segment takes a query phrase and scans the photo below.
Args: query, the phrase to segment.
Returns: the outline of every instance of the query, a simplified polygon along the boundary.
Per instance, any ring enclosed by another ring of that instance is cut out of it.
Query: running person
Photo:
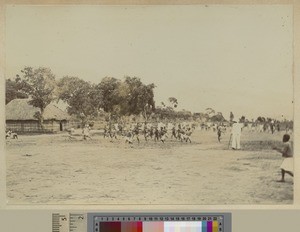
[[[171,138],[175,137],[173,138],[177,139],[176,130],[175,126],[174,127],[173,125],[172,132]]]
[[[282,140],[283,142],[283,148],[274,147],[273,149],[281,153],[284,158],[283,162],[280,167],[281,171],[281,180],[277,181],[280,182],[285,182],[285,180],[284,178],[286,173],[293,177],[293,151],[291,143],[289,140],[290,140],[290,135],[286,134],[285,133]]]
[[[87,140],[87,138],[91,139],[90,134],[90,129],[89,125],[85,125],[85,126],[82,131],[84,141],[85,140]]]
[[[218,141],[221,142],[221,137],[223,132],[224,133],[221,126],[219,126],[218,125],[217,130]]]
[[[140,143],[139,134],[139,124],[138,122],[133,131],[133,133],[136,138],[138,142],[139,143]]]

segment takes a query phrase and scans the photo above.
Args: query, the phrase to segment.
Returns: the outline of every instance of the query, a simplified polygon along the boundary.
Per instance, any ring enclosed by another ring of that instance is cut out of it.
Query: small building
[[[54,105],[50,104],[45,108],[43,118],[44,118],[43,122],[44,130],[42,130],[41,126],[38,120],[35,116],[40,110],[40,109],[29,104],[29,99],[14,99],[6,105],[6,130],[12,130],[13,132],[26,133],[34,133],[39,132],[52,133],[66,130],[67,129],[70,117],[67,112],[65,112]]]

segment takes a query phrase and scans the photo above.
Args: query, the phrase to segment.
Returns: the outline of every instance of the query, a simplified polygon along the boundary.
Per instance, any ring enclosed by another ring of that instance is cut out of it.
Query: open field
[[[281,176],[279,167],[283,160],[280,154],[271,149],[274,144],[280,144],[283,133],[271,134],[244,131],[241,141],[243,151],[228,150],[229,131],[224,135],[222,142],[218,144],[216,132],[196,131],[192,135],[192,143],[182,143],[169,139],[164,143],[151,141],[147,143],[141,137],[141,144],[126,145],[123,139],[111,141],[96,133],[92,136],[93,140],[83,141],[79,135],[76,140],[69,140],[67,134],[44,135],[20,135],[18,140],[7,140],[6,144],[7,176],[7,193],[9,204],[222,204],[291,204],[293,200],[293,178],[286,175],[286,183],[280,183],[276,182]]]

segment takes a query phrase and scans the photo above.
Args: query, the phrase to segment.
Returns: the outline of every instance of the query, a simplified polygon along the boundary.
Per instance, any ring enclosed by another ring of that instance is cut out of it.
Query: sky
[[[110,76],[121,79],[126,75],[140,77],[145,84],[155,83],[155,93],[156,106],[170,97],[176,97],[179,103],[178,108],[202,113],[208,107],[222,113],[228,120],[231,110],[236,118],[244,115],[250,119],[262,116],[293,119],[293,11],[290,5],[250,5],[236,6],[232,5],[162,6],[35,6],[10,5],[6,8],[6,29],[5,46],[6,68],[5,72],[6,78],[14,78],[25,66],[40,67],[50,67],[57,79],[67,75],[76,76],[93,83],[99,83],[103,77]]]

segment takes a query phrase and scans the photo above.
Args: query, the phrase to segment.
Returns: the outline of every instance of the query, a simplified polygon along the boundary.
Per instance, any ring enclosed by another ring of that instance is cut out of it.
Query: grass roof
[[[14,99],[6,105],[6,120],[37,120],[37,118],[33,116],[37,113],[35,112],[40,112],[40,109],[29,104],[29,99]],[[65,112],[57,107],[51,104],[50,104],[45,108],[44,113],[44,120],[50,120],[54,119],[59,120],[68,120],[70,117],[67,112]]]

